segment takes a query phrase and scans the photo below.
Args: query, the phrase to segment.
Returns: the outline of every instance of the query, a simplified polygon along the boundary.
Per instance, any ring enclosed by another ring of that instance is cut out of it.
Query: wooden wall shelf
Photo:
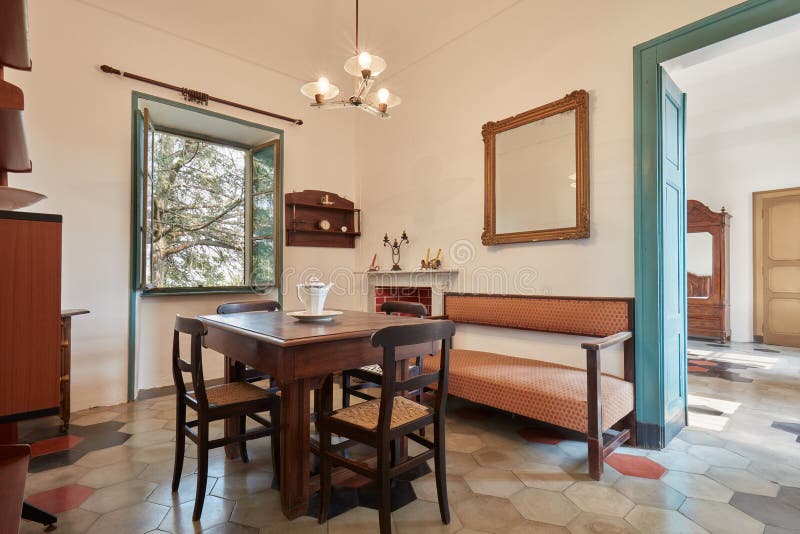
[[[353,202],[333,193],[315,190],[306,190],[299,192],[285,194],[286,246],[330,247],[335,248],[355,248],[355,238],[361,235],[360,228],[360,209],[356,208]],[[323,220],[327,220],[330,224],[330,229],[326,230],[321,228],[319,223]],[[322,204],[325,197],[332,204]],[[342,227],[348,229],[342,232]]]

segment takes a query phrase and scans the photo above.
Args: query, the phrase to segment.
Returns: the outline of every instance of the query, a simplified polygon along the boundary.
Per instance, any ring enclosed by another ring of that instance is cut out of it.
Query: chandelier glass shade
[[[373,93],[376,77],[386,70],[388,63],[381,57],[359,49],[358,40],[358,0],[356,0],[356,54],[346,60],[343,70],[355,78],[355,93],[348,98],[343,98],[336,99],[340,92],[339,88],[333,84],[324,76],[315,81],[306,83],[301,87],[301,93],[314,101],[309,105],[323,109],[328,109],[356,107],[379,118],[389,118],[388,109],[401,103],[401,99],[383,86]]]

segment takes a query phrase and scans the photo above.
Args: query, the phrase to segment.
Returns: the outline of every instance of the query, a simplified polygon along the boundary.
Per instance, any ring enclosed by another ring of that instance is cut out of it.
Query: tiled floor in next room
[[[690,351],[690,425],[663,452],[623,449],[609,458],[604,479],[595,483],[586,476],[585,445],[575,437],[537,428],[520,419],[453,400],[448,415],[447,452],[452,523],[447,528],[439,522],[433,478],[430,473],[396,483],[394,522],[396,532],[531,533],[643,532],[647,533],[732,532],[739,534],[800,532],[800,351],[740,345],[726,348],[692,341]],[[96,408],[74,415],[69,437],[58,437],[57,423],[47,420],[24,424],[23,437],[36,443],[26,493],[31,502],[59,513],[59,533],[142,533],[151,531],[232,533],[313,532],[377,532],[372,487],[356,476],[338,489],[337,516],[321,527],[310,516],[288,524],[281,514],[278,492],[272,488],[272,472],[266,440],[251,445],[251,465],[225,460],[220,450],[212,453],[208,491],[202,522],[193,527],[190,521],[197,463],[188,458],[179,495],[170,494],[174,431],[174,402],[165,397],[124,405]],[[41,527],[26,522],[22,532],[41,532]]]

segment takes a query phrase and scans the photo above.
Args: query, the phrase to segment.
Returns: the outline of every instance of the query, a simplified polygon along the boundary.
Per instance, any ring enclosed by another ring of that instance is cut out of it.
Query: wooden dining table
[[[301,322],[283,312],[256,312],[198,316],[206,327],[205,346],[223,354],[230,359],[253,368],[274,378],[281,391],[281,426],[280,491],[283,512],[289,520],[304,515],[308,509],[310,493],[310,392],[320,387],[325,376],[344,370],[382,362],[382,349],[371,345],[370,338],[373,333],[385,327],[398,325],[425,324],[425,320],[419,318],[352,311],[346,311],[332,320],[323,322]],[[234,371],[227,369],[226,381],[240,380]],[[420,354],[419,347],[412,347],[407,350],[410,356]]]

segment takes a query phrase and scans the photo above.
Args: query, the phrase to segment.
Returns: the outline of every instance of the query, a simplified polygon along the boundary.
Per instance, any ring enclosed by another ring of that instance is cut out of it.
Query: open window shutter
[[[279,175],[279,159],[280,151],[279,141],[276,140],[255,148],[251,152],[252,168],[250,186],[250,221],[248,233],[250,256],[248,279],[251,286],[261,289],[275,285],[275,243],[276,219],[277,200],[276,195],[276,181]]]
[[[135,268],[135,282],[134,287],[138,289],[145,289],[148,283],[150,268],[149,262],[151,241],[150,222],[150,208],[152,197],[152,182],[154,133],[148,108],[136,113],[136,128],[137,132],[136,147],[137,191],[136,236],[138,255],[138,264]]]

